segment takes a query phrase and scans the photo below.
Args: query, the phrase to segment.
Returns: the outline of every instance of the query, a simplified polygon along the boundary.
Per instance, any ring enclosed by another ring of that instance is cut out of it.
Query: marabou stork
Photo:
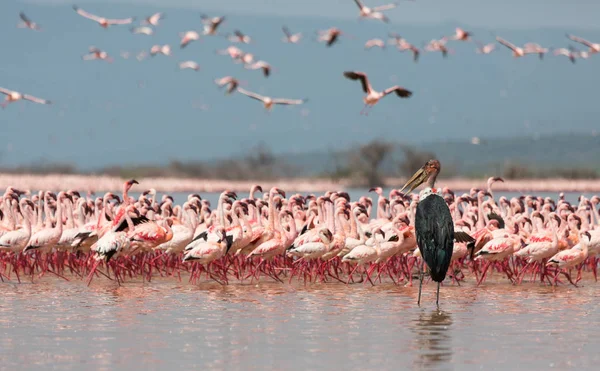
[[[412,176],[399,192],[403,192],[409,186],[408,194],[427,180],[427,187],[420,192],[415,218],[416,239],[422,258],[429,268],[432,279],[438,283],[437,290],[436,303],[439,307],[439,293],[440,283],[444,280],[451,261],[454,242],[454,225],[450,211],[441,193],[441,189],[435,189],[435,182],[441,167],[439,160],[430,160]],[[420,304],[423,276],[423,266],[421,266],[418,305]]]

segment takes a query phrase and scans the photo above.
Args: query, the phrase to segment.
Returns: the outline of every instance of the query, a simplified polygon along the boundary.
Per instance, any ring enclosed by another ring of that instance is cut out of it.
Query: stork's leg
[[[437,285],[436,303],[436,305],[438,308],[439,310],[439,298],[440,286],[440,282],[438,282]]]
[[[422,263],[420,269],[420,281],[419,286],[418,301],[417,303],[419,307],[420,305],[421,296],[423,280],[424,274],[423,276],[424,263],[424,259],[422,259]]]

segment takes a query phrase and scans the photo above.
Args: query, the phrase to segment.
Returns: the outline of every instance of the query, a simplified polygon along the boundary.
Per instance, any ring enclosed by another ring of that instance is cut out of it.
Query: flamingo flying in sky
[[[513,51],[513,57],[517,58],[525,56],[527,54],[531,54],[532,52],[525,49],[526,48],[518,47],[506,40],[496,36],[496,40],[501,44]]]
[[[589,48],[589,52],[590,54],[599,53],[600,51],[600,43],[593,43],[587,40],[577,36],[567,34],[566,36],[570,39],[586,46]]]
[[[162,54],[166,56],[170,56],[171,54],[171,49],[170,45],[166,44],[168,45],[155,45],[151,47],[150,54],[152,56],[154,56],[158,54]]]
[[[390,33],[391,39],[388,40],[388,43],[395,45],[399,51],[404,52],[408,50],[413,53],[413,61],[416,63],[418,60],[420,53],[420,49],[415,46],[399,35],[395,33]]]
[[[324,42],[325,42],[328,47],[330,47],[334,44],[339,40],[339,36],[343,34],[343,32],[339,29],[335,27],[332,27],[326,30],[322,30],[318,31],[318,36],[317,41]]]
[[[113,60],[110,56],[109,56],[107,52],[101,50],[95,47],[90,47],[89,49],[89,53],[82,56],[83,61],[84,60],[104,60],[112,64]]]
[[[181,40],[180,45],[181,48],[185,48],[190,42],[195,41],[200,39],[200,35],[195,31],[186,31],[188,32],[180,33]]]
[[[261,60],[251,64],[246,64],[244,68],[253,70],[262,69],[263,73],[265,77],[269,77],[272,67],[269,63],[266,62]]]
[[[573,46],[569,46],[568,48],[563,48],[555,49],[552,53],[556,56],[564,56],[568,57],[571,62],[571,63],[575,63],[577,58],[587,58],[587,52],[580,52],[576,50]]]
[[[285,26],[284,27],[283,25],[282,30],[285,35],[285,37],[281,40],[284,42],[291,43],[295,44],[299,42],[302,37],[302,33],[300,33],[292,34],[290,30]]]
[[[165,17],[164,13],[158,12],[144,19],[142,22],[143,25],[148,25],[157,26],[159,25],[159,21],[165,18]]]
[[[360,0],[354,0],[359,9],[359,18],[368,18],[382,21],[388,24],[389,20],[382,12],[386,10],[390,10],[396,8],[398,4],[394,3],[383,5],[371,8],[364,6]]]
[[[17,25],[17,27],[22,28],[26,28],[38,31],[41,30],[40,26],[36,23],[30,20],[24,13],[25,12],[21,12],[19,15],[22,21],[22,22]]]
[[[242,88],[238,87],[237,91],[251,98],[262,102],[266,110],[269,111],[272,109],[273,105],[297,105],[305,103],[309,99],[297,99],[275,98],[260,95],[256,93],[248,91]]]
[[[191,69],[195,71],[198,71],[200,68],[199,64],[197,62],[189,60],[190,61],[185,61],[180,63],[179,65],[180,69]]]
[[[0,92],[6,96],[5,100],[0,106],[4,109],[8,104],[24,99],[35,103],[42,104],[51,104],[51,101],[39,98],[26,94],[24,94],[19,92],[13,91],[0,87]]]
[[[204,35],[216,35],[216,32],[219,26],[224,22],[225,18],[224,16],[218,17],[209,17],[206,15],[202,14],[201,19],[205,26],[204,29]]]
[[[476,43],[478,46],[476,50],[477,53],[480,54],[489,54],[495,50],[495,45],[494,43],[484,44],[478,41],[476,41]]]
[[[448,53],[450,52],[446,45],[447,39],[448,41],[447,37],[444,37],[438,40],[436,39],[431,40],[425,47],[425,51],[426,50],[430,52],[441,52],[444,58],[446,58]]]
[[[374,47],[378,47],[382,49],[385,49],[385,43],[383,40],[376,38],[375,39],[371,39],[366,42],[364,46],[366,50],[370,49]]]
[[[73,8],[77,13],[83,17],[87,18],[96,22],[102,27],[106,29],[107,28],[112,25],[123,25],[130,24],[136,19],[133,17],[122,19],[109,19],[92,14],[82,9],[75,5],[74,4]]]
[[[239,30],[235,30],[232,35],[228,35],[228,40],[232,42],[237,42],[245,44],[250,44],[251,40],[250,36],[244,34]]]
[[[222,87],[227,86],[226,93],[226,94],[230,94],[237,89],[239,85],[239,81],[235,78],[231,76],[226,76],[215,80],[215,84],[222,88]]]
[[[470,41],[470,37],[472,36],[472,33],[464,30],[461,28],[457,27],[455,30],[455,35],[453,35],[451,39],[457,41]]]
[[[360,80],[362,85],[363,91],[368,94],[363,100],[365,104],[363,109],[360,114],[368,115],[366,109],[375,105],[380,99],[393,92],[394,92],[401,98],[407,98],[411,96],[412,92],[402,87],[396,85],[384,90],[383,92],[379,92],[373,89],[370,83],[366,74],[362,72],[354,71],[346,71],[343,75],[347,78],[353,80]]]
[[[148,26],[142,26],[140,27],[133,27],[129,30],[134,34],[137,34],[152,35],[154,32],[152,28]]]

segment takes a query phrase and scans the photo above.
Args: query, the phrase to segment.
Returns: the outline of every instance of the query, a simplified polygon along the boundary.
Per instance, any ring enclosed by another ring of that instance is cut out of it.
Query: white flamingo
[[[15,91],[13,91],[0,87],[0,93],[4,94],[6,97],[4,102],[0,104],[1,107],[4,108],[9,104],[21,100],[27,100],[35,103],[42,104],[52,104],[51,101],[25,94]]]
[[[142,26],[140,27],[133,27],[129,30],[134,34],[137,34],[152,35],[154,32],[152,28],[147,26]]]
[[[72,200],[73,197],[62,191],[57,194],[56,227],[44,228],[33,234],[23,251],[37,250],[43,252],[57,245],[62,234],[63,228],[62,215],[63,217],[63,202],[66,197]],[[46,202],[48,199],[48,193],[46,193]]]
[[[237,91],[251,98],[262,102],[266,110],[269,111],[272,109],[273,105],[299,105],[305,103],[309,99],[296,99],[278,98],[274,98],[260,95],[256,93],[248,91],[242,88],[238,87]]]
[[[90,47],[89,49],[89,53],[82,56],[83,61],[84,60],[104,60],[110,63],[113,63],[113,59],[109,56],[107,52],[101,50],[95,47]]]
[[[592,54],[599,53],[600,51],[600,43],[593,43],[587,40],[577,36],[567,34],[566,36],[570,39],[586,46],[589,48],[589,53]]]
[[[476,43],[478,46],[476,50],[477,53],[480,54],[489,54],[495,50],[495,45],[494,43],[484,44],[478,41]]]
[[[154,56],[158,54],[162,54],[166,56],[170,56],[171,54],[171,49],[170,45],[155,45],[151,47],[150,52],[150,56]]]
[[[283,42],[295,44],[299,42],[300,41],[302,37],[302,33],[300,33],[292,34],[291,32],[286,26],[282,26],[282,30],[285,35],[285,36],[282,40]]]
[[[388,24],[389,20],[382,12],[382,11],[393,9],[397,7],[398,3],[393,3],[379,6],[371,8],[364,6],[360,0],[354,0],[359,9],[359,18],[368,18],[382,21]]]
[[[471,36],[472,36],[472,33],[464,30],[461,28],[457,27],[455,30],[455,35],[453,35],[451,39],[453,40],[460,41],[469,41]]]
[[[31,236],[31,218],[33,214],[34,203],[25,199],[20,200],[20,205],[23,215],[23,228],[21,228],[6,232],[5,234],[0,237],[0,251],[11,251],[17,253],[23,251],[27,244]]]
[[[133,17],[122,19],[110,19],[102,17],[89,13],[75,5],[73,5],[73,9],[81,16],[87,18],[96,22],[102,27],[106,29],[112,25],[123,25],[130,24],[136,19]]]
[[[513,57],[517,58],[525,56],[526,54],[530,54],[533,52],[526,50],[522,47],[518,47],[515,45],[506,40],[496,36],[496,40],[501,44],[513,51]]]
[[[438,40],[436,39],[431,40],[424,48],[426,51],[433,52],[441,52],[445,59],[450,51],[447,47],[446,45],[447,39],[448,41],[447,37],[444,37]]]
[[[552,53],[556,56],[564,56],[568,57],[572,64],[576,62],[576,58],[579,57],[579,53],[577,51],[574,47],[570,46],[569,48],[563,48],[555,49]]]
[[[239,30],[235,30],[232,35],[228,35],[228,40],[232,42],[237,42],[245,44],[250,44],[251,40],[250,36],[244,34]]]
[[[216,35],[217,28],[224,22],[225,18],[224,16],[218,17],[212,17],[212,18],[205,15],[201,15],[201,19],[202,21],[205,25],[203,34],[206,35]]]
[[[199,64],[197,62],[189,60],[190,61],[185,61],[180,63],[179,66],[180,69],[191,69],[195,71],[198,71],[200,68]]]
[[[231,76],[226,76],[221,78],[214,81],[219,87],[222,87],[227,86],[226,94],[230,94],[238,88],[239,84],[239,80]]]
[[[385,49],[385,43],[383,40],[375,38],[376,39],[371,39],[366,42],[364,47],[366,48],[364,49],[370,49],[374,47],[378,47],[382,49]]]
[[[261,68],[265,77],[269,77],[269,76],[271,72],[272,66],[266,62],[261,60],[251,64],[246,64],[244,67],[247,69],[256,70]]]
[[[159,25],[159,21],[165,18],[165,17],[164,13],[158,12],[148,17],[144,20],[143,19],[142,24],[147,25],[157,26]]]
[[[233,46],[230,46],[225,49],[216,50],[216,53],[220,55],[228,55],[234,60],[240,59],[243,55],[244,53],[241,49],[237,47],[232,45]]]

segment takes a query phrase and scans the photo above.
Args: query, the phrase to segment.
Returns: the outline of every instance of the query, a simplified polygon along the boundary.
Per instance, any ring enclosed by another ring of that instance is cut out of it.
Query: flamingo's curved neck
[[[222,194],[219,198],[218,202],[217,211],[220,225],[223,226],[225,226],[225,218],[223,208],[224,197]]]
[[[268,215],[269,221],[269,226],[271,230],[275,230],[275,217],[276,217],[274,201],[273,195],[273,191],[272,190],[269,194],[269,217]]]
[[[61,197],[57,197],[57,203],[56,220],[56,224],[55,228],[58,232],[59,234],[62,233],[63,228],[62,215],[63,211],[63,207],[62,205],[63,201]]]

